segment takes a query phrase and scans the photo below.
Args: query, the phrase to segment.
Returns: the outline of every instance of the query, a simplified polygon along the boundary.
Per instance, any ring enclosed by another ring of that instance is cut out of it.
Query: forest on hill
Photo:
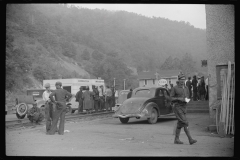
[[[188,23],[173,21],[162,18],[150,18],[134,13],[123,11],[114,12],[105,10],[96,9],[92,10],[78,7],[59,4],[8,4],[6,15],[6,91],[13,91],[17,89],[21,89],[33,87],[30,76],[42,83],[42,79],[71,78],[82,78],[101,77],[107,84],[111,85],[115,77],[120,89],[123,85],[123,79],[127,79],[126,83],[127,87],[138,87],[138,82],[137,77],[130,68],[136,68],[137,71],[181,68],[184,72],[189,73],[198,70],[201,66],[201,60],[206,59],[206,30],[195,28]],[[83,73],[71,70],[62,64],[70,63],[87,72]]]

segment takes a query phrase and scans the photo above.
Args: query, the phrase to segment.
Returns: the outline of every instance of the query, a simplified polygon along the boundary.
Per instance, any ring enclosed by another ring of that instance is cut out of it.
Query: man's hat
[[[179,81],[186,80],[186,77],[185,76],[182,72],[178,75],[178,79]]]
[[[62,86],[62,83],[60,82],[56,82],[55,85],[59,85]]]
[[[44,86],[45,88],[49,88],[50,86],[49,82],[48,84],[47,82]]]

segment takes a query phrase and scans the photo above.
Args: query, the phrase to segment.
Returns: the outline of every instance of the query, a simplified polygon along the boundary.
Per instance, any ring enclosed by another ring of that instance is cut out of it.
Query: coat
[[[83,109],[86,109],[84,110],[89,109],[93,109],[93,105],[92,104],[93,102],[91,97],[94,95],[89,91],[87,90],[82,94],[83,102]]]

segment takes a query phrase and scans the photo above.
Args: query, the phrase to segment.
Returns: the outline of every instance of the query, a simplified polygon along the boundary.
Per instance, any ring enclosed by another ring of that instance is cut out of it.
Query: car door
[[[170,97],[169,92],[165,89],[163,89],[164,99],[164,101],[166,109],[166,114],[169,114],[173,112],[172,109],[172,107],[170,105],[170,101],[167,99]]]
[[[164,98],[164,94],[162,89],[157,89],[156,92],[154,99],[154,102],[158,105],[160,112],[161,115],[163,115],[167,113],[167,111],[165,105]]]

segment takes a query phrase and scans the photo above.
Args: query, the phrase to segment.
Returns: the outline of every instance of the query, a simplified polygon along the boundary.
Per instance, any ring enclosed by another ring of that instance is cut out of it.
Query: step
[[[187,113],[209,113],[209,110],[203,109],[198,109],[194,110],[187,110]]]
[[[207,106],[187,106],[187,109],[207,109],[208,111],[209,107]]]

